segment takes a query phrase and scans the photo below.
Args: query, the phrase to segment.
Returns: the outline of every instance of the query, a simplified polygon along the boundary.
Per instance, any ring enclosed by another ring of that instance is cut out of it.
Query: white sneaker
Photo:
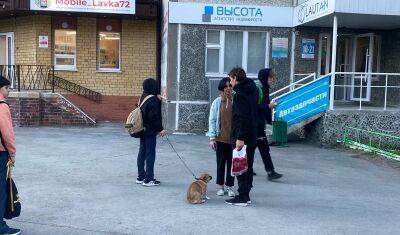
[[[136,184],[143,184],[144,180],[140,180],[138,177],[136,180]]]
[[[224,196],[225,194],[225,190],[222,188],[217,191],[217,196]]]
[[[160,186],[158,185],[160,185],[160,181],[154,180],[148,182],[144,181],[143,181],[142,185],[146,187]]]
[[[230,188],[228,188],[227,191],[228,196],[231,197],[235,197],[236,196],[234,191]]]

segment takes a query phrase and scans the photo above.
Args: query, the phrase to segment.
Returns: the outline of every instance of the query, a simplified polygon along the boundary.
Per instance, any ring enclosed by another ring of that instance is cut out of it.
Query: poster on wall
[[[103,13],[126,14],[135,14],[135,0],[30,0],[30,10],[47,11],[74,12],[82,12]]]
[[[48,36],[39,36],[39,48],[48,48],[49,45]]]
[[[315,57],[315,39],[302,39],[302,59],[314,59]]]
[[[287,58],[288,56],[288,38],[273,38],[272,41],[272,58]]]

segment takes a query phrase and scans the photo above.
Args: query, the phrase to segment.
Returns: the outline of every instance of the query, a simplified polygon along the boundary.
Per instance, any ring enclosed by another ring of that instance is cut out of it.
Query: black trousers
[[[9,156],[8,152],[3,152],[0,152],[0,213],[1,217],[0,224],[0,230],[4,225],[5,227],[5,223],[3,219],[4,214],[5,210],[6,196],[7,198],[6,190],[6,186],[7,168],[7,164],[9,157]]]
[[[265,169],[267,172],[271,172],[274,171],[274,166],[271,157],[270,153],[270,149],[268,141],[269,140],[265,137],[260,137],[263,139],[258,139],[257,142],[257,146],[259,150],[262,160],[264,164]]]
[[[217,174],[216,183],[219,185],[224,185],[224,184],[229,187],[235,186],[234,185],[234,177],[231,176],[232,154],[232,148],[231,144],[227,144],[222,142],[217,142],[216,159],[217,157]],[[224,181],[225,177],[227,179]]]
[[[238,188],[239,196],[242,197],[249,197],[249,194],[253,185],[253,169],[254,157],[256,146],[252,147],[253,146],[247,146],[246,152],[247,154],[248,167],[248,171],[237,177],[238,183]]]

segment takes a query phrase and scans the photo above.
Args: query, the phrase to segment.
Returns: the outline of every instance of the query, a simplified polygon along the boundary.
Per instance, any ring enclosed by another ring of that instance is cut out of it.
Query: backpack
[[[2,216],[6,219],[10,219],[15,218],[20,216],[21,210],[21,204],[19,200],[19,196],[17,188],[12,178],[12,169],[13,167],[11,162],[7,162],[7,171],[8,171],[6,183],[7,182],[6,190],[7,196],[7,198],[5,204],[5,209],[4,216]]]
[[[264,93],[262,88],[263,88],[262,84],[260,82],[256,81],[255,83],[257,87],[259,92],[257,93],[259,93],[258,98],[258,103],[259,105],[262,104],[262,103],[264,99]]]
[[[141,110],[141,108],[145,103],[148,100],[154,96],[155,95],[147,95],[149,96],[145,97],[143,101],[139,101],[138,106],[138,107],[133,110],[129,115],[126,121],[125,127],[130,135],[135,138],[140,138],[143,134],[145,132],[145,128],[143,125],[143,114]]]

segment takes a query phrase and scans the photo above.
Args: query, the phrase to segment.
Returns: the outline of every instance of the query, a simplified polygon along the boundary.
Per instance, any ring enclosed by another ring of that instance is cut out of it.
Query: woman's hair
[[[230,82],[230,78],[228,77],[223,78],[219,83],[218,88],[219,91],[223,92],[226,87],[226,83],[229,82]]]
[[[160,93],[159,88],[158,82],[154,79],[152,78],[148,78],[143,81],[143,92],[149,95],[158,95]]]
[[[236,78],[237,81],[240,82],[246,79],[247,77],[246,72],[240,67],[236,67],[232,69],[229,74],[229,77]]]
[[[10,81],[5,78],[2,76],[0,76],[0,88],[4,87],[5,86],[10,86]]]

